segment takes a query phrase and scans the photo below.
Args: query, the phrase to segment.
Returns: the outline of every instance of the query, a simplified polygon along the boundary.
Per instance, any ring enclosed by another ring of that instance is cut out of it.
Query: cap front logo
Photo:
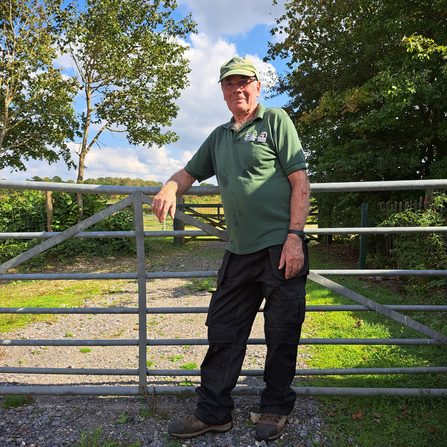
[[[232,66],[238,64],[244,65],[244,61],[242,60],[238,60],[236,61],[230,61],[227,65],[227,67]]]

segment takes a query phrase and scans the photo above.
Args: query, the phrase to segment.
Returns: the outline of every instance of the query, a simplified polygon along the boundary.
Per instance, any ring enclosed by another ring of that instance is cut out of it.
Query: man
[[[173,175],[154,198],[152,208],[158,219],[163,222],[168,212],[174,218],[176,195],[187,191],[196,180],[201,181],[216,175],[220,189],[226,219],[229,242],[218,274],[217,289],[212,295],[207,318],[209,348],[201,367],[201,385],[197,390],[199,400],[194,414],[170,424],[168,431],[174,437],[191,438],[209,431],[224,432],[232,429],[233,398],[229,395],[237,382],[245,355],[247,341],[255,317],[264,298],[265,335],[267,348],[264,378],[266,386],[262,393],[260,408],[262,415],[256,427],[257,440],[273,440],[281,435],[296,398],[291,384],[295,374],[297,349],[305,311],[305,286],[308,270],[307,246],[303,231],[308,213],[310,188],[306,173],[304,157],[296,131],[289,117],[280,109],[266,109],[258,100],[261,88],[257,70],[249,59],[235,57],[221,67],[220,80],[224,99],[233,116],[230,122],[216,128],[182,170]]]

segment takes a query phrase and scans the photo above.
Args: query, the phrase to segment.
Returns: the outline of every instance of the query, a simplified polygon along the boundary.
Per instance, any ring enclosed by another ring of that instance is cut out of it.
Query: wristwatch
[[[304,240],[305,238],[305,232],[301,230],[296,230],[290,229],[289,231],[289,235],[291,232],[291,234],[295,234],[299,236]]]

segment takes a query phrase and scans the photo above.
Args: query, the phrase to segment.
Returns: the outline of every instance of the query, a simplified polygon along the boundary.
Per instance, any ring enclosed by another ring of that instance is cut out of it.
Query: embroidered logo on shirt
[[[256,131],[252,131],[254,132],[248,133],[246,135],[244,141],[247,142],[252,142],[265,143],[267,139],[267,132],[263,132],[258,136]]]
[[[258,142],[265,143],[267,138],[267,132],[263,132],[258,136],[257,141]]]
[[[245,142],[252,142],[256,141],[257,134],[253,132],[254,133],[247,133],[245,137]]]

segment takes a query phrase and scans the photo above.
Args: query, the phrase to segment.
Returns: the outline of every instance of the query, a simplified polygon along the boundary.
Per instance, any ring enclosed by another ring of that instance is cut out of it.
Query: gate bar
[[[22,181],[0,180],[0,189],[21,189],[26,190],[59,191],[81,193],[116,195],[130,195],[137,191],[149,195],[156,195],[161,189],[161,187],[138,187],[107,185],[96,185],[61,183],[26,181]],[[374,181],[356,182],[311,183],[310,187],[312,193],[321,192],[344,192],[367,191],[424,190],[447,189],[447,179],[427,180]],[[220,189],[216,186],[194,186],[181,194],[184,195],[220,195]]]
[[[357,293],[319,275],[312,271],[308,275],[309,279],[331,290],[349,298],[374,310],[381,314],[409,327],[442,343],[447,345],[447,336],[416,321],[382,305]]]
[[[94,314],[138,314],[138,308],[113,307],[115,308],[0,308],[0,314]],[[366,306],[360,305],[306,305],[306,312],[314,312],[321,311],[326,312],[349,311],[371,311],[372,309]],[[165,308],[147,308],[146,314],[177,314],[204,313],[208,313],[208,307],[169,307]],[[447,305],[385,305],[383,306],[393,310],[421,312],[447,312]],[[258,311],[263,312],[263,306]]]
[[[323,338],[301,338],[299,344],[302,345],[401,345],[440,345],[444,344],[435,339],[390,339],[386,338],[380,339],[369,339],[355,338],[351,339]],[[94,339],[96,340],[53,340],[46,339],[42,340],[0,340],[0,346],[139,346],[139,340],[132,339],[122,340]],[[194,345],[201,346],[208,345],[208,339],[146,339],[147,346],[171,346]],[[261,338],[257,339],[249,339],[247,344],[254,345],[265,345],[265,339]]]
[[[115,279],[128,280],[137,279],[138,273],[101,273],[79,274],[74,273],[62,274],[43,274],[33,273],[31,274],[0,274],[0,280],[12,280],[16,281],[21,280],[25,281],[30,280],[92,280],[96,279],[103,280],[110,280]],[[371,269],[359,270],[361,269],[336,269],[332,270],[316,269],[309,272],[319,275],[332,276],[364,276],[368,277],[377,276],[447,276],[447,270],[393,270]],[[212,277],[217,277],[217,271],[198,271],[194,272],[168,272],[146,273],[146,279],[164,279],[175,278],[182,279]]]
[[[447,373],[447,367],[394,367],[390,368],[351,368],[329,369],[297,369],[294,376],[325,375],[370,375],[375,374],[379,375],[386,374],[440,374]],[[0,373],[9,374],[37,374],[72,375],[123,375],[136,376],[140,373],[138,369],[102,369],[72,368],[43,368],[21,367],[0,367]],[[147,369],[147,376],[179,376],[183,377],[192,376],[200,376],[200,370],[163,370]],[[239,376],[263,376],[265,370],[242,370]]]
[[[358,234],[362,235],[369,234],[410,234],[433,233],[447,233],[447,226],[428,227],[371,227],[317,228],[305,228],[305,233],[313,235],[320,235],[337,234],[341,235],[350,234]],[[216,230],[214,236],[224,240],[226,230],[217,230],[211,226],[203,230],[186,230],[144,231],[144,237],[187,237],[210,236],[212,229]],[[78,238],[135,238],[135,231],[108,231],[98,232],[82,231],[71,237]],[[60,232],[32,232],[8,233],[0,233],[0,239],[50,239],[61,234]],[[208,224],[197,220],[191,216],[178,211],[179,214],[177,218],[193,226],[197,226],[204,223],[203,228]]]
[[[89,387],[75,386],[0,386],[0,395],[55,395],[59,394],[74,395],[111,396],[135,396],[139,395],[139,387],[133,386]],[[413,396],[418,397],[427,396],[438,397],[447,395],[447,389],[426,389],[394,388],[342,388],[334,387],[330,388],[318,387],[292,387],[297,396],[377,396],[382,395],[405,396]],[[149,386],[147,390],[147,395],[163,395],[194,396],[196,387],[190,386],[172,386],[168,387],[158,386]],[[247,396],[260,395],[264,388],[251,386],[238,386],[232,391],[231,395]]]

